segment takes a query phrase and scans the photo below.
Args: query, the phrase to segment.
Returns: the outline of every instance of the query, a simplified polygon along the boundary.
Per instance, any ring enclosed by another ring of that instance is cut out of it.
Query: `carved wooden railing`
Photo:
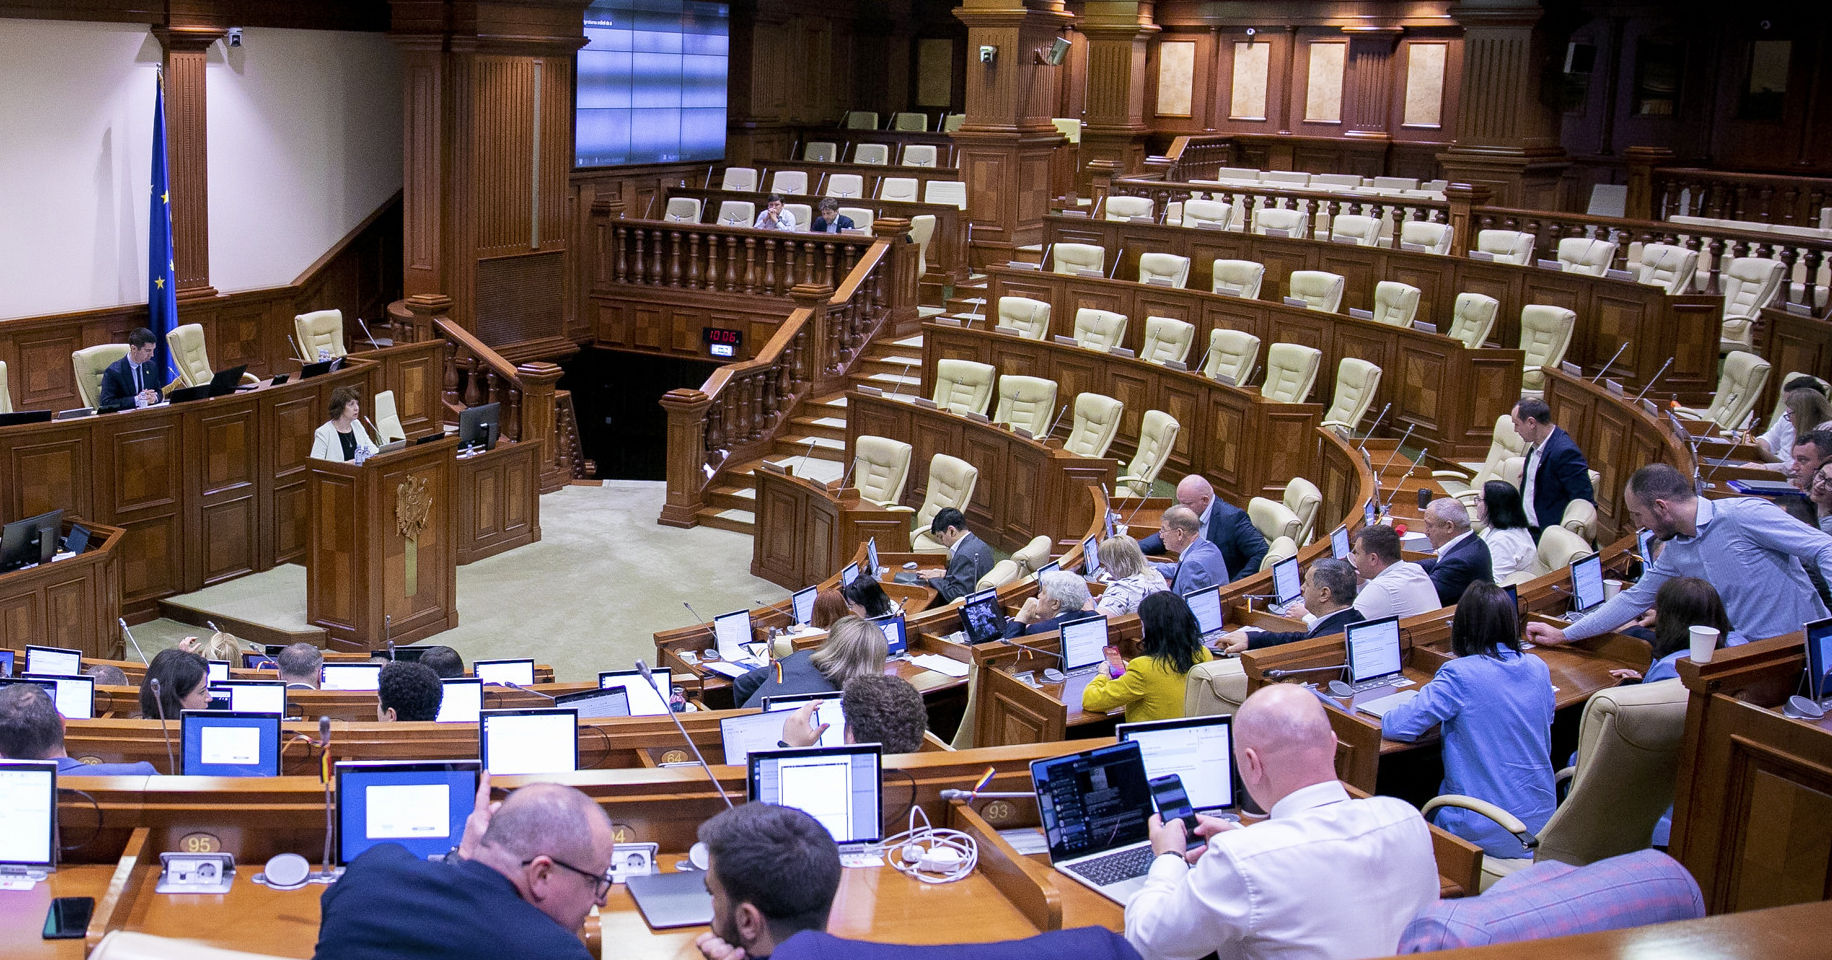
[[[909,221],[889,218],[873,222],[873,241],[836,285],[801,283],[789,290],[796,307],[752,359],[721,366],[700,387],[671,390],[660,400],[668,418],[667,497],[659,522],[682,527],[695,526],[708,489],[724,469],[765,454],[804,399],[841,390],[856,360],[876,333],[904,329],[916,323],[917,281],[914,245],[907,242]]]
[[[1232,156],[1232,138],[1228,135],[1180,135],[1173,138],[1165,154],[1147,156],[1142,165],[1144,174],[1154,179],[1174,181],[1185,181],[1212,178],[1220,168],[1230,165]]]
[[[1648,214],[1652,219],[1664,220],[1676,215],[1747,221],[1803,227],[1820,227],[1821,210],[1832,206],[1832,179],[1718,171],[1695,168],[1658,168],[1653,171]]]
[[[414,342],[442,339],[446,345],[441,392],[449,423],[463,409],[493,402],[501,405],[500,436],[519,442],[542,442],[540,488],[543,493],[557,490],[571,480],[589,477],[593,465],[583,456],[570,391],[555,389],[564,371],[555,364],[540,361],[514,365],[447,316],[453,301],[443,294],[417,295],[389,306],[397,341]]]
[[[1414,220],[1455,223],[1452,201],[1332,192],[1323,189],[1283,188],[1266,184],[1251,186],[1210,182],[1179,182],[1126,178],[1113,180],[1105,190],[1097,182],[1096,195],[1144,196],[1153,199],[1155,214],[1162,222],[1171,204],[1193,198],[1221,200],[1236,208],[1232,219],[1239,230],[1250,222],[1254,210],[1263,207],[1294,209],[1308,214],[1314,236],[1327,239],[1329,219],[1339,214],[1359,214],[1379,218],[1390,214],[1394,222],[1393,237],[1398,237],[1403,223]]]
[[[761,231],[750,227],[622,219],[611,221],[610,283],[652,286],[748,295],[785,296],[797,285],[838,286],[850,273],[871,241],[864,237]]]

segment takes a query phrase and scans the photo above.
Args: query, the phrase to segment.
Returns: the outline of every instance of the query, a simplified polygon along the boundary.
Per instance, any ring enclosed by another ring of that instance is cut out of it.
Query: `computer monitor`
[[[483,700],[483,681],[472,677],[441,678],[442,696],[439,711],[435,718],[436,722],[458,723],[463,722],[478,722],[481,713]]]
[[[868,540],[866,551],[866,563],[863,569],[867,576],[877,577],[882,569],[874,536]]]
[[[630,716],[662,716],[672,711],[666,698],[671,694],[671,674],[667,668],[656,668],[651,670],[654,688],[643,678],[638,670],[620,670],[599,672],[599,689],[624,688],[629,691]]]
[[[767,713],[782,713],[796,710],[809,703],[817,704],[815,715],[815,727],[824,722],[829,725],[818,745],[823,746],[844,746],[847,719],[843,709],[841,691],[767,696],[762,699],[762,709]]]
[[[369,662],[351,663],[326,662],[321,666],[320,690],[373,691],[379,690],[379,674],[383,665]]]
[[[907,650],[906,624],[903,615],[893,614],[867,620],[882,631],[886,639],[887,649],[887,657],[901,657]]]
[[[995,589],[987,589],[970,594],[964,598],[957,613],[962,630],[969,644],[977,644],[1003,638],[1006,624],[1006,618]]]
[[[1097,577],[1101,571],[1100,561],[1098,555],[1098,541],[1096,537],[1090,536],[1082,543],[1083,563],[1083,578],[1091,579]]]
[[[231,394],[235,392],[246,369],[246,365],[239,365],[234,367],[215,372],[209,385],[209,395],[213,397]]]
[[[0,678],[11,678],[14,673],[15,655],[13,650],[0,650]]]
[[[0,760],[0,822],[7,826],[0,833],[0,865],[46,868],[54,867],[57,853],[57,761],[17,760]]]
[[[500,403],[488,403],[473,407],[468,407],[460,413],[459,426],[459,448],[473,448],[479,446],[486,450],[493,449],[497,442],[500,428]]]
[[[300,379],[303,380],[326,374],[341,367],[345,358],[337,357],[324,360],[302,364]]]
[[[93,713],[95,678],[86,676],[39,675],[27,672],[22,679],[54,682],[55,686],[53,695],[56,708],[65,719],[92,719]]]
[[[184,775],[236,777],[271,777],[281,775],[280,757],[282,718],[279,714],[205,710],[184,710],[180,718],[182,750],[179,768]]]
[[[725,765],[747,766],[750,753],[780,750],[784,723],[788,713],[811,701],[819,703],[816,713],[816,724],[825,722],[831,725],[822,735],[819,746],[843,746],[845,720],[838,693],[771,696],[764,699],[764,712],[722,718],[720,723]]]
[[[1832,618],[1826,618],[1806,624],[1807,675],[1809,694],[1814,700],[1821,700],[1832,696]]]
[[[49,422],[55,417],[55,411],[47,410],[34,410],[32,411],[19,411],[4,413],[0,413],[0,427]]]
[[[848,585],[861,576],[861,570],[857,562],[847,564],[843,569],[840,578],[842,587]]]
[[[795,624],[806,626],[811,624],[818,587],[808,587],[793,594],[791,598],[792,612]]]
[[[1284,606],[1302,598],[1302,584],[1298,559],[1294,556],[1278,561],[1272,567],[1274,600],[1278,605]]]
[[[1571,591],[1575,608],[1584,611],[1604,602],[1604,587],[1601,556],[1595,553],[1572,562],[1569,569]]]
[[[1397,616],[1349,624],[1345,634],[1351,683],[1357,684],[1399,675],[1402,671],[1402,656]]]
[[[277,670],[277,663],[273,656],[264,653],[244,652],[242,656],[242,667],[246,670]]]
[[[1039,579],[1046,574],[1059,571],[1061,568],[1060,562],[1056,560],[1051,560],[1038,568],[1035,575]]]
[[[1345,524],[1333,530],[1330,536],[1332,558],[1337,559],[1348,559],[1351,549],[1350,535]]]
[[[14,521],[0,528],[0,570],[10,570],[52,560],[59,543],[63,511],[59,509],[42,514]]]
[[[1131,844],[1148,838],[1152,803],[1140,745],[1129,740],[1074,754],[1031,762],[1031,775],[1036,794],[1041,823],[1054,862]]]
[[[82,673],[81,667],[82,655],[81,650],[30,645],[26,645],[25,650],[26,655],[24,673],[30,674],[76,676]]]
[[[728,661],[740,661],[748,658],[752,655],[746,646],[754,640],[752,621],[748,608],[714,617],[713,630],[716,648],[721,658]]]
[[[286,683],[277,680],[264,681],[239,681],[211,682],[209,689],[213,697],[227,700],[222,709],[240,713],[270,713],[284,716],[286,709]]]
[[[461,841],[465,824],[475,805],[480,762],[475,760],[439,761],[386,761],[342,762],[335,763],[337,865],[344,866],[378,843],[397,843],[422,860],[446,854]]]
[[[1148,778],[1154,779],[1173,774],[1180,776],[1192,807],[1198,810],[1228,809],[1236,805],[1237,775],[1231,735],[1231,716],[1200,716],[1157,721],[1119,724],[1116,731],[1119,742],[1133,741],[1139,743]]]
[[[1108,644],[1107,618],[1097,614],[1061,624],[1060,639],[1064,671],[1070,672],[1097,665],[1105,659],[1104,649]]]
[[[207,660],[207,681],[213,684],[229,681],[230,677],[231,663],[225,660]]]
[[[371,657],[387,660],[409,662],[420,660],[431,647],[426,645],[398,645],[391,648],[374,649],[370,650]]]
[[[1222,606],[1219,598],[1220,584],[1186,592],[1183,596],[1196,620],[1201,635],[1208,636],[1224,631],[1224,618]]]
[[[840,845],[876,842],[882,838],[882,815],[881,747],[875,744],[752,752],[748,756],[748,800],[801,809],[823,825]]]
[[[577,711],[567,708],[482,710],[479,728],[481,761],[484,769],[495,775],[538,774],[576,771],[578,755]]]
[[[531,687],[535,684],[534,669],[534,660],[529,658],[517,659],[477,660],[472,663],[472,675],[486,684],[495,684],[507,686]]]
[[[576,710],[580,720],[615,718],[630,716],[630,690],[626,687],[615,687],[607,689],[589,690],[557,696],[554,705]]]

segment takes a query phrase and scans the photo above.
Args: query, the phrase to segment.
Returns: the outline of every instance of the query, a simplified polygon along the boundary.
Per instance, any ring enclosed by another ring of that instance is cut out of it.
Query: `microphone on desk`
[[[117,621],[126,637],[142,660],[144,664],[150,665],[150,663],[137,643],[123,618],[118,618]]]
[[[811,454],[818,438],[811,437],[803,454],[800,458],[801,465],[805,467],[806,461]]]
[[[1365,445],[1384,420],[1391,407],[1391,402],[1387,402],[1382,409],[1373,423],[1363,435],[1357,446],[1358,450],[1366,457],[1367,453]]]
[[[1052,436],[1061,419],[1069,407],[1069,403],[1064,403],[1044,434],[1044,438]]]
[[[557,704],[557,698],[552,695],[521,685],[511,681],[495,680],[485,684],[485,690],[489,686],[498,686],[510,688],[546,699]]]
[[[1049,257],[1053,249],[1054,242],[1045,245],[1041,254],[1039,262],[1039,271],[1048,269]]]
[[[733,808],[732,801],[705,760],[697,745],[688,734],[677,715],[671,710],[667,713],[674,725],[720,798],[729,810]],[[640,675],[666,704],[669,698],[660,690],[653,677],[651,669],[644,660],[639,659],[634,662]]]
[[[381,349],[378,341],[373,336],[363,319],[359,316],[357,320],[366,338],[371,342],[372,348],[379,350]]]
[[[1333,672],[1339,673],[1349,665],[1345,663],[1326,666],[1306,668],[1282,669],[1270,669],[1263,672],[1263,677],[1268,680],[1281,680],[1291,677],[1314,673]]]
[[[1670,356],[1666,360],[1660,369],[1656,374],[1631,401],[1631,404],[1637,403],[1644,397],[1670,366],[1674,359]]]
[[[1206,368],[1206,361],[1213,350],[1213,343],[1205,349],[1198,362],[1194,367],[1188,368],[1200,375]]]
[[[147,682],[154,695],[154,700],[166,752],[168,756],[168,771],[175,776],[180,770],[176,765],[163,702],[161,681],[156,677],[151,677]]]
[[[1600,381],[1604,376],[1609,368],[1620,356],[1626,348],[1632,341],[1625,340],[1612,357],[1602,366],[1597,375],[1590,380],[1593,385]]]
[[[1391,504],[1397,497],[1401,489],[1400,484],[1396,483],[1392,491],[1388,496],[1382,508],[1382,513],[1385,514],[1389,512]],[[1414,462],[1415,467],[1419,464],[1423,463],[1428,453],[1428,447],[1421,449],[1421,454],[1418,461]]]
[[[331,862],[332,841],[334,828],[333,806],[328,763],[328,748],[331,737],[331,722],[329,716],[320,716],[319,721],[320,774],[323,787],[325,806],[325,832],[320,872],[313,878],[319,882],[331,882],[335,880]]]
[[[711,622],[702,617],[691,607],[690,602],[683,600],[682,604],[693,617],[700,623],[704,625],[710,625]]]
[[[940,790],[939,795],[944,800],[962,799],[970,801],[976,799],[1012,799],[1033,798],[1037,795],[1033,792],[984,792],[964,790],[951,788]]]
[[[1396,445],[1394,450],[1387,460],[1382,465],[1380,470],[1376,471],[1376,477],[1383,475],[1386,470],[1399,455],[1404,444],[1410,437],[1417,424],[1409,424],[1405,433]]]
[[[384,614],[384,638],[391,662],[396,659],[395,649],[395,645],[391,638],[391,614]]]
[[[294,348],[296,353],[302,358],[307,356],[298,342],[291,334],[286,334],[287,338]],[[310,361],[302,361],[302,363]]]
[[[1008,638],[999,638],[1003,644],[1049,658],[1060,663],[1062,655],[1057,652],[1017,642]],[[1061,669],[1046,666],[1043,671],[1043,679],[1048,682],[1062,682],[1066,676]]]
[[[1116,276],[1118,267],[1124,253],[1124,248],[1122,245],[1117,253],[1107,276],[1108,279],[1112,279]]]
[[[856,455],[855,457],[843,475],[836,490],[842,490],[846,488],[847,482],[858,465],[859,459]]]

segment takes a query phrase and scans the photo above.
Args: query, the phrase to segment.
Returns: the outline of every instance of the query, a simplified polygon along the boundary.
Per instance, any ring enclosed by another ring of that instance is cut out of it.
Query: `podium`
[[[376,649],[388,638],[405,645],[457,626],[456,583],[458,505],[455,479],[457,438],[447,437],[369,458],[363,463],[311,460],[307,491],[310,521],[307,551],[307,621],[326,630],[328,648],[342,650]]]

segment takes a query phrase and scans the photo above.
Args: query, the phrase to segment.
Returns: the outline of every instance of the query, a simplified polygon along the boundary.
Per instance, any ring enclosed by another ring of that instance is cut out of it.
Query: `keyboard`
[[[1358,704],[1355,709],[1378,718],[1382,717],[1401,705],[1410,701],[1418,695],[1419,689],[1408,689],[1399,691],[1389,695]]]
[[[1097,886],[1106,886],[1147,875],[1153,856],[1149,844],[1125,849],[1063,867]]]

